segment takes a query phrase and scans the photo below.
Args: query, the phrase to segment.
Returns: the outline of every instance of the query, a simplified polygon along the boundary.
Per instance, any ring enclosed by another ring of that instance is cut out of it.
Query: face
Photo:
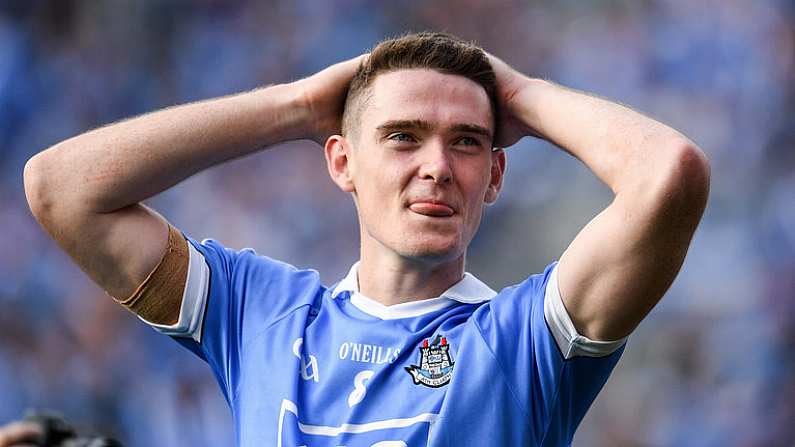
[[[333,137],[325,147],[331,176],[343,190],[353,193],[359,215],[363,244],[366,249],[392,253],[404,258],[441,262],[462,258],[479,225],[484,204],[494,202],[500,187],[505,163],[504,153],[491,151],[494,128],[489,98],[482,87],[467,78],[421,69],[412,69],[381,74],[374,80],[370,97],[362,111],[357,133],[353,138]]]

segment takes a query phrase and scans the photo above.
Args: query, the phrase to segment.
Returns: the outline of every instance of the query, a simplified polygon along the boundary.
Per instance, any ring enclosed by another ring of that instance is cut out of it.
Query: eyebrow
[[[451,130],[459,132],[463,132],[477,134],[490,138],[492,138],[492,133],[488,129],[478,125],[472,124],[459,124],[452,126]]]
[[[386,131],[390,130],[409,129],[430,130],[432,126],[426,121],[420,120],[391,120],[377,126],[377,130]]]
[[[391,120],[379,125],[376,129],[380,131],[385,131],[407,129],[415,129],[427,131],[432,129],[432,125],[425,120]],[[486,128],[482,126],[474,124],[467,124],[463,123],[453,125],[450,130],[458,132],[463,132],[481,135],[488,138],[492,139],[492,133]]]

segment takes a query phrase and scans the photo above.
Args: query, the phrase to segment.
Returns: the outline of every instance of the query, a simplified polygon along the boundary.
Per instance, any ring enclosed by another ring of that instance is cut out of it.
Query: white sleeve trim
[[[558,265],[554,266],[546,287],[544,301],[544,313],[547,324],[559,348],[565,359],[570,359],[577,356],[590,357],[600,357],[608,355],[616,351],[626,342],[626,337],[613,341],[600,341],[592,340],[578,333],[564,305],[558,286]]]
[[[204,257],[190,242],[186,241],[189,248],[189,266],[178,321],[175,325],[162,325],[149,322],[139,316],[139,318],[159,332],[170,336],[190,338],[201,344],[203,321],[206,308],[210,273],[209,268]]]

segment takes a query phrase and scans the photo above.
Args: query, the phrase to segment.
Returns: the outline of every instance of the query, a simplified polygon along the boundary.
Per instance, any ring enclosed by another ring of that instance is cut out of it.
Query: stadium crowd
[[[408,30],[441,29],[475,41],[526,73],[613,98],[669,123],[695,140],[710,157],[713,172],[710,202],[682,272],[669,293],[630,339],[625,355],[575,437],[575,446],[795,446],[795,117],[795,6],[792,2],[769,0],[526,2],[517,0],[413,2],[319,1],[11,1],[0,3],[0,373],[0,423],[16,419],[29,407],[57,409],[79,424],[117,437],[130,446],[167,445],[215,446],[232,444],[231,417],[208,367],[168,338],[156,334],[104,296],[35,223],[26,205],[22,184],[23,165],[33,154],[72,135],[112,121],[171,105],[296,79],[366,50],[381,38]],[[176,225],[195,238],[213,237],[234,248],[252,247],[266,255],[320,271],[327,285],[342,277],[359,254],[354,205],[329,181],[319,148],[302,140],[202,173],[150,202]],[[610,193],[583,166],[546,142],[527,139],[509,150],[506,184],[499,202],[488,209],[467,267],[496,289],[518,282],[556,258],[584,223],[610,200]]]

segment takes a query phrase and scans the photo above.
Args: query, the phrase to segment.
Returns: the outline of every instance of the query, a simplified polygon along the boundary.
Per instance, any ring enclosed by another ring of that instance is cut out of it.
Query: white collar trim
[[[497,293],[492,289],[473,275],[469,273],[465,273],[463,278],[444,292],[439,297],[387,306],[367,297],[359,292],[358,279],[358,268],[359,264],[358,260],[351,268],[346,277],[337,284],[331,294],[332,299],[337,298],[341,293],[346,291],[351,292],[351,303],[364,312],[385,320],[413,317],[442,309],[451,305],[455,302],[475,304],[492,299]]]

